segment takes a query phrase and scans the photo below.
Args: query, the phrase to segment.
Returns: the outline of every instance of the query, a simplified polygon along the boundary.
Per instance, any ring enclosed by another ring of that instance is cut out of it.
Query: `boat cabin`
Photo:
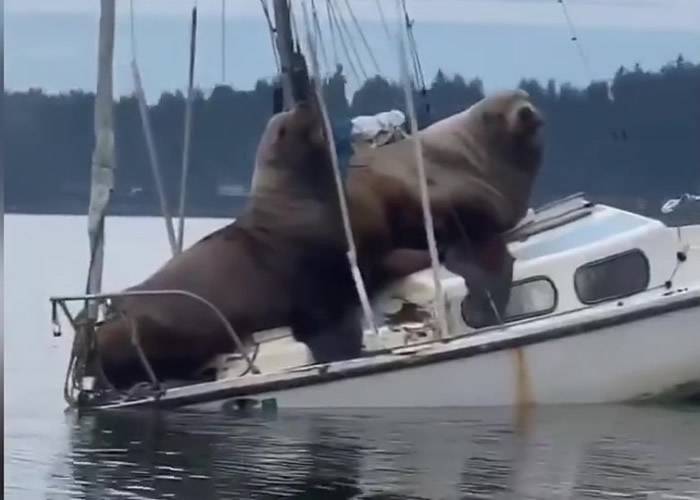
[[[683,278],[678,266],[684,261],[680,229],[667,227],[660,221],[605,205],[593,205],[581,195],[574,195],[534,210],[508,234],[509,247],[515,259],[512,290],[503,325],[481,325],[470,321],[465,297],[469,294],[462,278],[442,268],[441,280],[445,296],[449,337],[454,338],[526,322],[547,321],[565,314],[592,308],[617,307],[627,301],[639,300],[648,292],[670,293],[674,278]],[[434,288],[431,270],[427,269],[400,280],[375,299],[375,313],[381,326],[378,336],[368,330],[365,334],[365,348],[368,354],[431,341],[436,327],[432,318]],[[258,343],[255,362],[262,372],[285,369],[313,362],[305,345],[294,341],[287,329],[256,333],[255,339]],[[215,363],[220,378],[241,372],[245,362],[236,355],[220,357]]]

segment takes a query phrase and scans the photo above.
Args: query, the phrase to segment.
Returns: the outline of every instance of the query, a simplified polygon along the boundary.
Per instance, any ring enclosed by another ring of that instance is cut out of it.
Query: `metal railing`
[[[83,301],[86,306],[91,301],[105,302],[110,299],[133,296],[180,296],[189,298],[198,302],[210,309],[221,323],[233,341],[237,349],[248,365],[246,371],[255,374],[261,373],[249,355],[245,346],[230,323],[217,307],[206,299],[192,292],[174,289],[170,290],[138,290],[109,293],[92,294],[68,296],[50,297],[50,301],[52,305],[52,319],[54,330],[54,336],[60,335],[60,325],[58,321],[58,306],[70,322],[76,334],[79,327],[77,322],[66,305],[67,302]],[[153,369],[141,346],[136,321],[132,318],[127,318],[130,326],[131,339],[137,351],[140,360],[153,385],[159,387],[160,385]],[[73,364],[71,361],[66,376],[66,383],[68,381]]]

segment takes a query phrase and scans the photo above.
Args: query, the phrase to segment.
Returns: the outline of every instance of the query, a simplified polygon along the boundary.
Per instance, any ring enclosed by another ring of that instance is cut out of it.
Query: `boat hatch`
[[[570,223],[539,234],[525,242],[512,244],[512,249],[517,260],[527,260],[579,249],[596,244],[611,238],[617,238],[650,227],[659,227],[661,223],[626,212],[606,207],[596,207],[591,217],[581,218]]]

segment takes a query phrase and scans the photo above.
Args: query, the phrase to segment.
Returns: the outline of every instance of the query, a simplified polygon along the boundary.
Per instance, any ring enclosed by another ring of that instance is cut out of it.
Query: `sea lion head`
[[[500,160],[517,169],[525,170],[528,174],[535,174],[542,161],[542,145],[541,131],[544,121],[542,114],[532,102],[528,93],[521,89],[516,89],[495,93],[481,100],[469,110],[475,120],[479,120],[484,138],[488,144],[489,151],[497,156]]]
[[[461,112],[435,123],[421,132],[427,177],[432,180],[431,197],[438,205],[451,206],[463,213],[472,212],[482,214],[487,226],[500,230],[511,228],[524,214],[528,207],[531,191],[541,166],[543,145],[540,134],[544,121],[541,113],[531,101],[527,92],[517,89],[492,93]]]
[[[258,194],[262,190],[283,188],[287,190],[297,187],[307,187],[318,186],[327,180],[332,174],[321,114],[317,106],[307,101],[300,101],[289,110],[275,114],[269,121],[262,135],[257,151],[255,169],[251,188],[252,194]]]

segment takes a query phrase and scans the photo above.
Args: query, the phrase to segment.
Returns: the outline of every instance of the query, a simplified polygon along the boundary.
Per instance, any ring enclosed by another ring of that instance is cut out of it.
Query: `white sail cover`
[[[394,109],[392,110],[378,113],[370,116],[364,115],[358,116],[352,119],[352,141],[355,143],[368,143],[373,146],[377,146],[385,144],[395,139],[405,137],[403,126],[405,122],[405,115],[399,110]]]

